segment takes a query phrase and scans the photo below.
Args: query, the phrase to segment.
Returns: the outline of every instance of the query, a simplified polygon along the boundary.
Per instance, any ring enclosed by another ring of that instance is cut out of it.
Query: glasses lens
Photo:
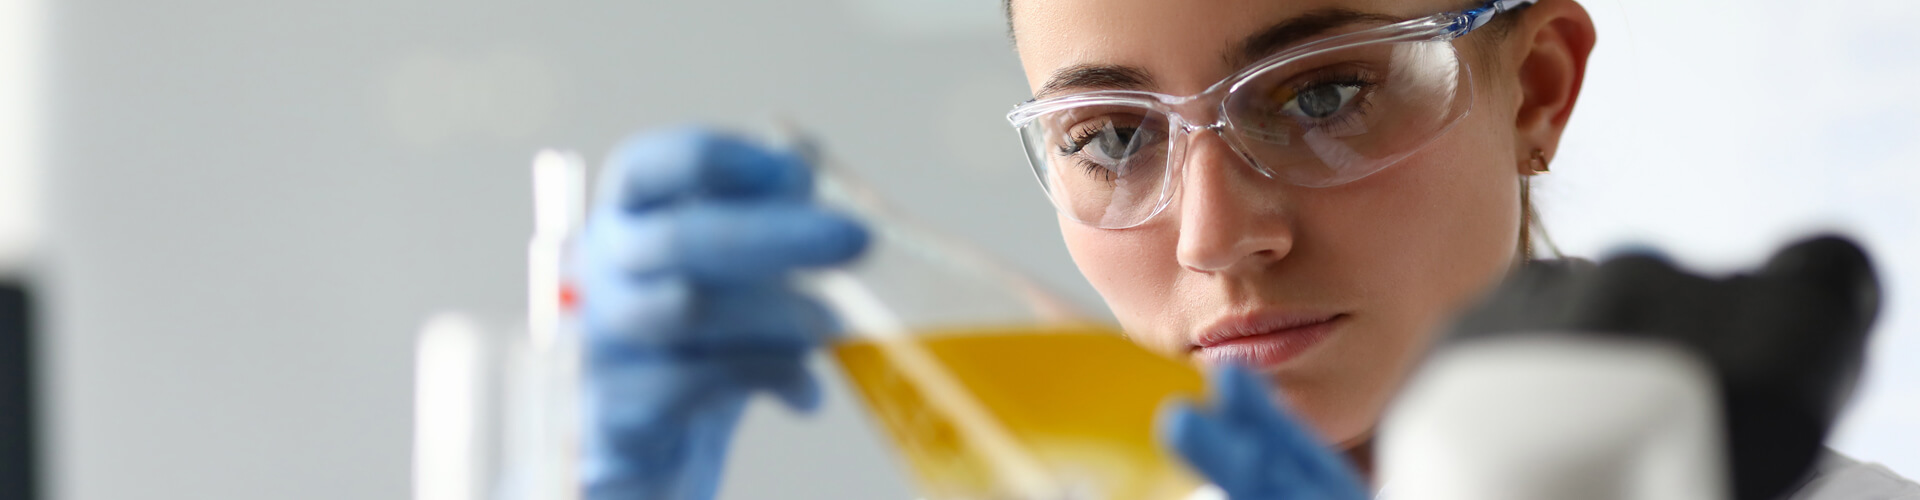
[[[1232,91],[1226,102],[1226,112],[1238,146],[1266,169],[1295,184],[1312,187],[1331,186],[1355,180],[1381,170],[1418,150],[1465,115],[1472,97],[1465,72],[1451,43],[1442,41],[1377,43],[1327,50],[1292,59],[1244,81]]]
[[[1166,200],[1171,130],[1170,122],[1164,113],[1141,105],[1090,103],[1049,111],[1037,116],[1020,129],[1031,163],[1048,194],[1059,209],[1074,220],[1101,228],[1125,228],[1145,222]]]

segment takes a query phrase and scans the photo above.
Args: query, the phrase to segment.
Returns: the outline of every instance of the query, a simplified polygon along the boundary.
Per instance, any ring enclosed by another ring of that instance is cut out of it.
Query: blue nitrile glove
[[[1246,368],[1231,365],[1215,370],[1209,380],[1214,401],[1209,409],[1198,409],[1186,402],[1175,402],[1164,408],[1157,421],[1161,440],[1180,453],[1196,469],[1224,491],[1231,500],[1366,500],[1371,496],[1351,466],[1274,405],[1266,381]]]
[[[638,135],[614,150],[599,180],[600,188],[578,248],[576,276],[581,288],[581,322],[585,337],[584,487],[590,500],[703,499],[714,497],[730,436],[750,394],[766,389],[791,407],[806,412],[819,404],[819,388],[804,366],[806,355],[835,331],[834,320],[821,305],[798,293],[786,280],[794,269],[839,264],[860,253],[869,236],[860,224],[811,204],[812,178],[808,167],[792,155],[772,152],[733,137],[693,128]]]

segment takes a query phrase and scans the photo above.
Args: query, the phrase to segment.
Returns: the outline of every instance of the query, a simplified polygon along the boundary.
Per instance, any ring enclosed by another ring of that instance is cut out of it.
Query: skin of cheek
[[[1125,230],[1100,230],[1061,218],[1062,236],[1077,266],[1102,295],[1133,340],[1153,349],[1185,357],[1188,335],[1217,319],[1231,306],[1251,300],[1274,306],[1336,307],[1351,314],[1342,330],[1273,374],[1292,409],[1333,443],[1351,443],[1365,439],[1401,381],[1439,327],[1501,277],[1514,262],[1519,228],[1519,198],[1510,127],[1503,128],[1497,113],[1473,113],[1420,152],[1370,177],[1332,188],[1268,187],[1285,201],[1241,201],[1249,206],[1286,206],[1291,211],[1254,224],[1286,224],[1293,233],[1293,246],[1277,261],[1231,275],[1190,271],[1176,259],[1182,199],[1144,226]],[[1234,169],[1252,173],[1244,163],[1202,164],[1190,158],[1187,168]],[[1481,97],[1475,109],[1498,106]]]

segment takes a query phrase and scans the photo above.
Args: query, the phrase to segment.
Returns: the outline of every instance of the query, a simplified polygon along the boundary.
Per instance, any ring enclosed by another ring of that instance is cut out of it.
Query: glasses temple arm
[[[1462,12],[1456,17],[1448,28],[1448,32],[1455,38],[1461,37],[1486,24],[1500,14],[1521,8],[1535,3],[1539,0],[1491,0],[1480,7]]]

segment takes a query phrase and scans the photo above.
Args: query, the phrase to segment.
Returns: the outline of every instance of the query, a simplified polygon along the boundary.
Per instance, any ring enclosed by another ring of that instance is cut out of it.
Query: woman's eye
[[[1130,127],[1110,127],[1105,127],[1094,136],[1091,141],[1083,151],[1089,152],[1094,159],[1103,163],[1116,162],[1123,160],[1139,150],[1140,144],[1137,140],[1139,129]]]
[[[1107,166],[1116,166],[1134,155],[1139,154],[1153,139],[1152,134],[1137,126],[1118,126],[1110,122],[1095,128],[1090,127],[1076,134],[1071,140],[1069,147],[1062,149],[1063,155],[1081,155],[1085,160]]]
[[[1288,114],[1314,119],[1323,119],[1332,117],[1351,104],[1354,99],[1362,90],[1362,85],[1357,83],[1327,83],[1316,85],[1300,90],[1284,103],[1282,111]]]

